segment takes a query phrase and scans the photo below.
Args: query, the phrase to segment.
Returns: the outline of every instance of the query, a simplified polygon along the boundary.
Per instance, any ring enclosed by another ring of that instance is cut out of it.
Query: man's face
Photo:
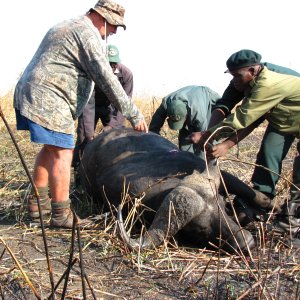
[[[116,25],[108,24],[110,23],[106,22],[106,33],[107,37],[110,35],[116,34],[117,32],[117,30],[118,26]]]
[[[102,38],[104,39],[109,36],[117,33],[117,30],[118,26],[116,25],[108,24],[110,23],[106,22],[106,33],[105,30],[105,26],[102,26],[99,31]]]
[[[111,62],[110,61],[110,65],[113,71],[114,72],[115,72],[117,67],[117,63]]]
[[[230,72],[230,73],[233,77],[232,81],[236,89],[240,91],[245,91],[249,86],[250,81],[253,80],[254,76],[254,69],[251,67],[247,67],[239,69],[231,71]]]

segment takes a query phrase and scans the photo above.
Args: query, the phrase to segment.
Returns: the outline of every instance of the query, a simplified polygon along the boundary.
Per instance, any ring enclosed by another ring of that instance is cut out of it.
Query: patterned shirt
[[[34,122],[51,130],[70,134],[74,133],[74,120],[81,114],[94,88],[94,83],[105,93],[112,103],[134,126],[142,120],[143,116],[131,99],[127,96],[118,79],[113,73],[105,54],[105,46],[99,32],[86,15],[62,22],[50,29],[42,41],[37,51],[16,86],[14,98],[14,107],[20,110],[21,114]]]
[[[132,98],[133,90],[133,74],[129,68],[128,68],[124,65],[120,63],[118,63],[115,71],[114,72],[115,76],[117,77],[123,88],[128,97]],[[107,107],[111,105],[109,98],[103,93],[101,89],[96,87],[95,90],[95,105],[92,106],[101,107]]]

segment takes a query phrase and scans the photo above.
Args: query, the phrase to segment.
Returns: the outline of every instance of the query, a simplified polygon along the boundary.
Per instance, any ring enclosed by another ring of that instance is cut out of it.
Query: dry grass
[[[50,229],[46,226],[46,234],[52,271],[48,270],[41,229],[37,224],[28,221],[24,204],[29,186],[27,177],[15,149],[4,125],[0,121],[0,154],[2,163],[0,169],[0,299],[32,299],[40,297],[45,300],[51,293],[51,272],[55,285],[69,266],[72,236],[75,240],[74,255],[75,262],[69,277],[67,295],[67,299],[94,299],[299,299],[300,295],[299,277],[300,273],[299,252],[286,246],[282,240],[269,231],[265,223],[256,223],[250,228],[257,237],[257,247],[249,256],[238,252],[233,255],[202,249],[182,248],[173,240],[154,250],[129,252],[116,235],[116,224],[113,216],[106,216],[96,222],[98,228],[81,230],[80,236],[71,231]],[[234,174],[246,182],[250,181],[255,159],[264,129],[260,127],[240,145],[239,161],[236,161],[236,148],[228,155],[229,160],[220,161],[221,167]],[[11,93],[0,100],[3,112],[13,132],[30,170],[32,170],[34,158],[41,147],[29,143],[28,132],[16,132]],[[136,101],[149,122],[154,111],[160,103],[160,99],[152,98]],[[91,211],[90,200],[79,196],[71,189],[72,196],[78,211]],[[296,153],[294,146],[284,162],[282,177],[290,178],[293,159]],[[282,178],[278,185],[278,201],[285,201],[288,194],[288,186]],[[176,134],[165,126],[162,133],[169,139],[176,143]],[[63,291],[64,279],[55,294],[59,298]],[[78,261],[83,262],[85,277]]]

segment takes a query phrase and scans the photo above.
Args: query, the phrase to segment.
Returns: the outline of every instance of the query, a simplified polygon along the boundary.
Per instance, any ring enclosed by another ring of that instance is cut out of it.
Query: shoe
[[[279,220],[277,223],[277,227],[279,227],[280,228],[282,232],[289,233],[293,235],[299,234],[298,233],[300,229],[300,219],[298,218],[290,217],[289,219],[289,223],[285,222],[288,220]]]
[[[40,217],[38,208],[37,199],[35,196],[31,195],[28,200],[28,212],[31,219],[36,219]],[[42,216],[50,215],[51,213],[51,200],[48,196],[47,198],[41,198],[40,200],[40,204],[41,208]]]
[[[53,208],[53,204],[52,207],[52,215],[50,221],[50,226],[53,227],[71,229],[73,228],[73,224],[74,216],[72,211],[71,208]],[[76,216],[78,220],[78,224],[81,228],[92,224],[93,223],[91,220],[85,219],[80,219],[76,214]]]

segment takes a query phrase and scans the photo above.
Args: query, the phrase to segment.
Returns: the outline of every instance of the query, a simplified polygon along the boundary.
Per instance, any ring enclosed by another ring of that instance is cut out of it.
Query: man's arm
[[[266,118],[262,117],[253,123],[249,126],[243,129],[238,131],[230,137],[224,141],[220,143],[215,145],[210,149],[208,149],[208,155],[211,157],[221,157],[226,155],[229,149],[236,145],[237,143],[241,141],[247,136],[265,120],[265,119]]]
[[[119,69],[122,76],[120,79],[121,84],[128,97],[132,98],[133,90],[133,74],[130,69],[125,66],[126,65],[118,64],[119,65]]]
[[[167,117],[167,112],[162,103],[155,112],[151,120],[149,127],[149,131],[159,134],[160,134],[160,131]]]
[[[221,108],[217,108],[215,109],[214,109],[211,115],[211,117],[209,123],[208,128],[210,128],[214,126],[219,123],[225,119],[226,115],[224,111],[225,110],[219,109]]]
[[[231,112],[234,107],[242,100],[244,95],[243,92],[238,91],[234,86],[231,80],[230,83],[224,92],[221,98],[217,100],[214,106],[208,126],[208,130],[209,129],[215,126],[225,119]],[[201,132],[195,132],[190,135],[190,138],[193,143],[198,144],[201,148],[209,137],[211,133],[208,131],[203,131]]]
[[[234,86],[232,81],[231,80],[228,86],[224,92],[221,98],[217,100],[215,105],[214,105],[212,114],[210,122],[208,128],[212,127],[219,123],[220,122],[229,115],[236,105],[242,100],[244,96],[243,92],[238,91]]]

